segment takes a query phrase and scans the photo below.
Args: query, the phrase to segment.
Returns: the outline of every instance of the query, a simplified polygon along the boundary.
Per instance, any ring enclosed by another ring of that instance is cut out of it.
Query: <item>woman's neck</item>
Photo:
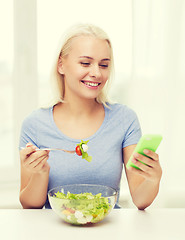
[[[71,99],[70,97],[70,100],[65,100],[65,103],[60,104],[59,108],[60,108],[64,111],[72,116],[76,117],[81,116],[81,117],[85,115],[91,115],[95,110],[96,112],[97,108],[102,107],[102,105],[98,103],[97,103],[95,99],[85,99],[87,100],[77,98],[75,99]]]
[[[98,103],[94,100],[77,101],[77,99],[75,102],[69,101],[66,100],[66,102],[57,104],[54,109],[54,120],[59,129],[67,136],[72,138],[79,139],[83,139],[88,138],[94,134],[100,127],[104,121],[105,113],[103,105]]]

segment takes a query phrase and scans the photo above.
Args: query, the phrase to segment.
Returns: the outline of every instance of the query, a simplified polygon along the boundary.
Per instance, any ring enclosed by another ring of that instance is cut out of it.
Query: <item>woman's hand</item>
[[[162,170],[159,162],[159,158],[158,154],[150,150],[146,149],[144,151],[145,156],[146,154],[147,156],[147,157],[142,155],[138,153],[134,153],[134,157],[132,160],[133,164],[140,168],[140,170],[132,167],[130,167],[129,171],[138,174],[142,176],[149,181],[156,183],[159,183],[162,175]],[[142,161],[143,163],[139,162]],[[143,164],[144,163],[146,164]]]
[[[33,145],[30,143],[28,143],[25,148],[20,151],[20,158],[22,167],[27,169],[28,170],[32,173],[41,173],[48,172],[50,169],[50,167],[47,161],[49,157],[49,152],[48,150],[44,150],[36,151],[37,147]]]

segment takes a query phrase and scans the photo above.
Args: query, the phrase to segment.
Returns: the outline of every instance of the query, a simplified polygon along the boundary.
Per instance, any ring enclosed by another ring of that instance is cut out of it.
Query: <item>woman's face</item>
[[[75,94],[77,96],[81,98],[90,99],[94,99],[98,96],[105,84],[109,77],[110,71],[111,52],[110,47],[107,41],[99,39],[94,37],[88,36],[81,36],[76,38],[72,40],[71,48],[69,54],[60,61],[59,62],[58,70],[61,75],[62,73],[64,77],[65,89],[65,94],[64,98],[68,99]]]

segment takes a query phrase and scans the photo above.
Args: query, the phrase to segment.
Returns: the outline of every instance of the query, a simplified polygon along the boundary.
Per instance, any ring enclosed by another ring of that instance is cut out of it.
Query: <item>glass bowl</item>
[[[117,199],[118,192],[114,189],[110,187],[101,185],[85,184],[75,184],[69,185],[59,186],[48,191],[48,197],[51,207],[58,215],[61,218],[66,222],[76,225],[83,225],[92,223],[96,223],[103,220],[111,211],[114,207]]]

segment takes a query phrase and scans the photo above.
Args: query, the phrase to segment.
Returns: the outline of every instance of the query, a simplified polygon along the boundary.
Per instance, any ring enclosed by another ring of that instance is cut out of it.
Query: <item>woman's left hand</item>
[[[140,170],[132,167],[131,166],[129,170],[137,174],[141,175],[146,179],[152,182],[159,183],[162,175],[162,170],[159,162],[159,158],[158,154],[150,150],[146,149],[145,148],[144,153],[144,154],[148,156],[145,156],[138,153],[134,153],[132,161],[134,164],[135,165],[140,168]],[[139,162],[142,161],[143,163]],[[144,163],[146,164],[143,164]]]

